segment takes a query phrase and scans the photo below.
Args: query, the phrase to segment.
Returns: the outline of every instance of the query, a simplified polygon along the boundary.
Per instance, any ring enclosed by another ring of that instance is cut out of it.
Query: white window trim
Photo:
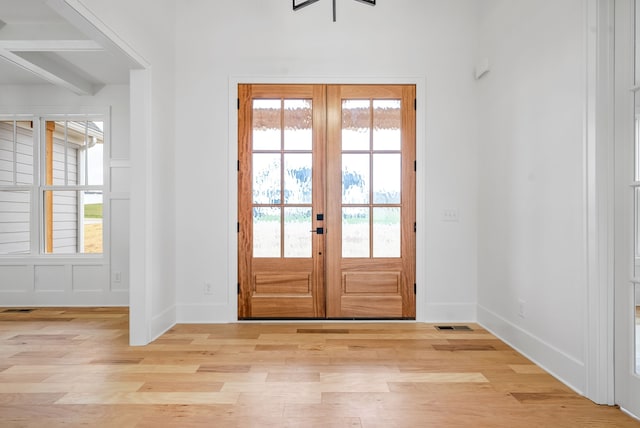
[[[110,195],[111,111],[110,107],[37,107],[21,106],[13,108],[0,106],[0,121],[33,121],[34,150],[33,157],[34,168],[33,175],[33,184],[29,185],[0,186],[0,190],[16,190],[23,189],[31,192],[30,243],[30,254],[0,254],[0,264],[9,264],[31,262],[36,262],[40,264],[44,262],[84,264],[103,264],[108,263],[110,251]],[[41,178],[44,174],[44,165],[41,161],[41,155],[44,151],[45,145],[44,130],[42,124],[46,121],[75,121],[98,120],[104,123],[103,135],[104,141],[103,164],[103,185],[57,185],[47,186],[42,184]],[[103,199],[103,251],[99,254],[73,253],[61,254],[45,254],[44,249],[44,209],[41,197],[46,190],[97,190],[102,191]]]

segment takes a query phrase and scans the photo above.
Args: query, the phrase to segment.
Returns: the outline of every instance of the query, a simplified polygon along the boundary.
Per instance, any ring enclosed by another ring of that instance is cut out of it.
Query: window
[[[0,254],[101,254],[103,250],[103,205],[104,183],[103,156],[105,140],[104,135],[104,121],[103,117],[61,118],[32,117],[33,120],[0,120]]]
[[[33,127],[32,122],[13,120],[9,121],[0,121],[0,254],[30,254],[31,230],[31,202],[34,170],[33,166],[34,150]]]

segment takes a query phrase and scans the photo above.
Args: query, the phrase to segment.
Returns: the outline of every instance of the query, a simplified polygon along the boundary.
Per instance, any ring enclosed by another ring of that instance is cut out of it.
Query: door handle
[[[318,235],[324,234],[324,229],[323,227],[319,227],[314,230],[312,230],[309,232],[320,234]]]

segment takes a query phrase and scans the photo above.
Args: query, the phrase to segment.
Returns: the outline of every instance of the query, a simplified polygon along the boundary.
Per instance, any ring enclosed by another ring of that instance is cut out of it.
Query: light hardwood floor
[[[224,325],[178,325],[147,347],[128,347],[128,312],[122,308],[64,309],[41,308],[28,313],[13,313],[0,308],[0,427],[297,427],[636,427],[640,424],[613,407],[599,406],[579,396],[476,324],[471,331],[437,331],[433,325],[414,323],[240,323]]]

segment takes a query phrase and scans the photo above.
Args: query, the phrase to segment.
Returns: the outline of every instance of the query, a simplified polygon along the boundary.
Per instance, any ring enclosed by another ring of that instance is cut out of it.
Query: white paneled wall
[[[80,97],[63,90],[47,86],[14,86],[0,85],[0,114],[30,113],[59,114],[104,112],[110,116],[110,151],[105,162],[107,169],[104,198],[104,255],[79,255],[67,254],[57,255],[0,255],[0,306],[113,306],[128,305],[129,300],[129,85],[109,85],[93,97]],[[0,208],[0,222],[3,215]],[[36,107],[45,105],[54,107]]]

